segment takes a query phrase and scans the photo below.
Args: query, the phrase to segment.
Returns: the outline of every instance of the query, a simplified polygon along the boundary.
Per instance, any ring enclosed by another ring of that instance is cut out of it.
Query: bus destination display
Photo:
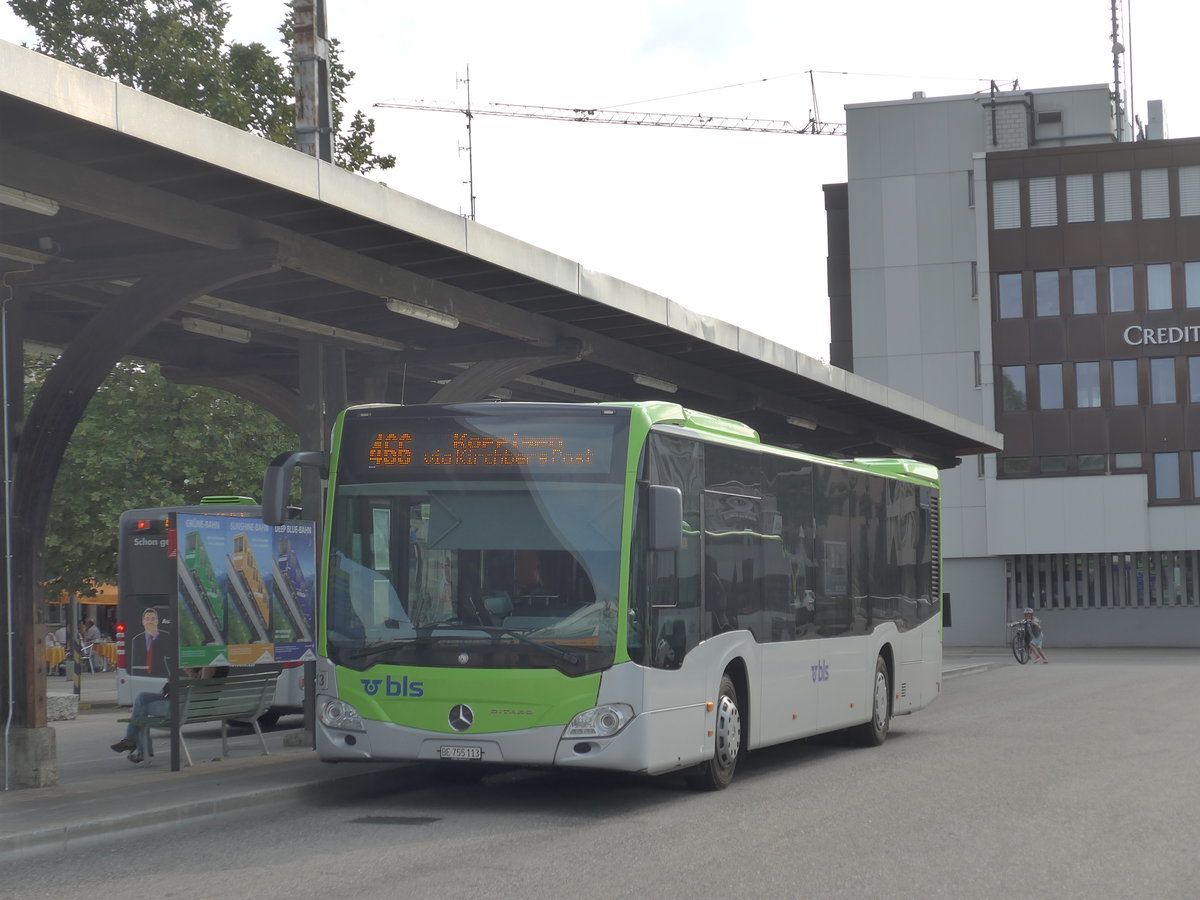
[[[523,435],[515,433],[506,438],[496,438],[456,431],[450,434],[440,447],[413,449],[414,439],[410,432],[379,432],[370,446],[369,453],[370,465],[374,467],[444,466],[449,467],[522,466],[543,467],[552,466],[594,468],[600,456],[592,446],[580,444],[569,446],[562,435]]]
[[[457,478],[461,477],[504,478],[548,477],[552,479],[611,475],[615,431],[611,424],[557,422],[551,427],[531,421],[528,428],[511,426],[498,434],[459,419],[428,419],[399,423],[361,423],[355,453],[355,468],[372,479],[381,477]]]

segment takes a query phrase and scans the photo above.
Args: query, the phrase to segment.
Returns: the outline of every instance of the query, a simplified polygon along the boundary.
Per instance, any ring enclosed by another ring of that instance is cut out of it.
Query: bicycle
[[[1011,641],[1012,651],[1018,663],[1023,665],[1027,663],[1031,655],[1030,650],[1030,635],[1028,623],[1021,621],[1009,623],[1009,627],[1015,630]]]

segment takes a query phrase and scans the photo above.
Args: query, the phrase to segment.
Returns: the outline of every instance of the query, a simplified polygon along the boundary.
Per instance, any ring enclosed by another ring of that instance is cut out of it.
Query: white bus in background
[[[260,507],[248,498],[218,497],[202,499],[201,505],[128,510],[119,518],[117,630],[118,653],[116,675],[118,705],[131,706],[138,693],[161,691],[177,655],[177,622],[172,619],[172,595],[179,592],[183,551],[171,526],[171,514],[218,515],[260,520]],[[280,672],[274,703],[258,721],[263,725],[273,725],[283,715],[303,713],[304,698],[303,662],[275,663]],[[202,605],[193,611],[201,626],[216,629],[211,611]],[[197,576],[189,572],[183,580],[191,584]],[[152,642],[146,639],[147,630],[156,634]],[[147,655],[147,643],[159,649]]]

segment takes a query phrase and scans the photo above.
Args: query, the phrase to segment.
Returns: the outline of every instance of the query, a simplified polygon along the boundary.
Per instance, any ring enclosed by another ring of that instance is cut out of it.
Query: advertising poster
[[[178,651],[181,666],[249,666],[267,663],[301,661],[314,659],[315,527],[312,522],[291,521],[277,527],[268,526],[259,519],[216,515],[178,514],[176,521],[178,540]]]

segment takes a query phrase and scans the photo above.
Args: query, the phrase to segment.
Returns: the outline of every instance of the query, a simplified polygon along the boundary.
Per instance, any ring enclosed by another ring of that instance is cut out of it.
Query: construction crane
[[[666,113],[590,108],[570,108],[498,103],[493,103],[482,109],[465,108],[451,104],[378,102],[375,107],[462,113],[469,118],[480,115],[502,116],[535,119],[648,126],[789,134],[827,135],[836,136],[845,134],[845,124],[822,122],[814,115],[802,126],[786,120],[709,116],[701,114]]]
[[[466,116],[468,139],[466,149],[471,173],[467,182],[470,193],[470,220],[476,220],[471,125],[473,117],[481,115],[578,122],[596,122],[613,124],[787,134],[845,136],[845,123],[829,123],[821,120],[816,100],[815,83],[812,70],[808,72],[812,91],[813,107],[805,124],[798,125],[786,120],[708,116],[700,114],[663,113],[596,108],[571,108],[499,103],[492,103],[482,109],[473,108],[470,99],[470,77],[468,66],[466,78],[458,80],[467,87],[467,103],[465,107],[454,104],[415,102],[410,103],[376,102],[374,107],[461,113]]]

